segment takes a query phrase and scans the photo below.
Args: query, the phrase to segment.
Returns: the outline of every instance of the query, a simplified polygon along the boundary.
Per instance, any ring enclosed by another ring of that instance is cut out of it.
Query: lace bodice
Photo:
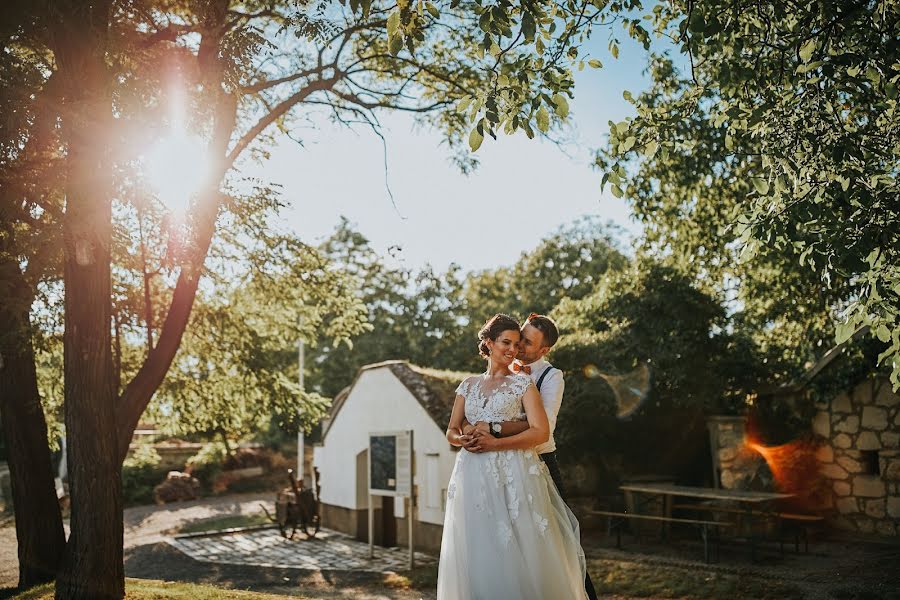
[[[487,395],[483,391],[483,378],[479,376],[467,378],[457,388],[456,393],[463,396],[465,400],[465,415],[468,422],[473,423],[480,421],[497,422],[519,420],[524,420],[526,416],[522,400],[528,388],[534,385],[532,379],[526,375],[509,375],[498,387]]]

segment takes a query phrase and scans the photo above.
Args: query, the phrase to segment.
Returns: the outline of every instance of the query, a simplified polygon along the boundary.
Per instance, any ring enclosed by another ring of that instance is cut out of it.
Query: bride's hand
[[[471,452],[478,453],[497,449],[498,445],[498,439],[491,435],[476,429],[472,436],[472,442],[464,447]]]

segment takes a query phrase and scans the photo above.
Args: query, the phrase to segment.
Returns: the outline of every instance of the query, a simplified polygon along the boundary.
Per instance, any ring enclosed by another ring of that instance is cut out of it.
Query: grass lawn
[[[777,580],[769,580],[699,569],[693,570],[632,562],[595,559],[589,561],[589,570],[598,593],[602,596],[615,595],[643,598],[649,597],[700,600],[718,600],[723,598],[765,600],[801,600],[805,593],[797,586]]]
[[[285,600],[283,596],[252,592],[232,590],[205,585],[166,582],[154,580],[132,579],[128,578],[126,582],[126,600],[216,600],[220,599],[259,600]],[[54,584],[50,583],[29,590],[13,597],[18,600],[52,600],[54,596]],[[292,597],[302,599],[306,597],[294,595]]]
[[[186,524],[179,529],[177,533],[194,533],[208,531],[214,531],[235,528],[256,526],[269,524],[273,524],[263,512],[251,514],[222,516],[206,519]]]

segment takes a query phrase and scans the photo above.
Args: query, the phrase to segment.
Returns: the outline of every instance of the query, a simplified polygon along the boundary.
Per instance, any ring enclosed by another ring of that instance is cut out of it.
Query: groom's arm
[[[525,419],[520,421],[505,421],[500,423],[501,427],[500,433],[498,437],[508,437],[523,432],[529,428],[528,422]],[[490,434],[490,428],[488,423],[484,421],[480,421],[475,424],[475,429],[486,434]]]

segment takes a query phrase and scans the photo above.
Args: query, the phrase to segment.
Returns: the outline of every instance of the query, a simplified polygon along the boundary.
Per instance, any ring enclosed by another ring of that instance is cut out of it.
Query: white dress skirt
[[[578,521],[559,495],[546,467],[534,450],[491,451],[476,454],[460,449],[448,486],[438,577],[437,600],[560,600],[585,598],[585,557],[581,547]],[[525,418],[522,399],[528,387],[534,385],[529,376],[511,375],[489,398],[482,393],[480,376],[466,379],[456,391],[465,398],[466,417],[469,423],[520,420]]]

